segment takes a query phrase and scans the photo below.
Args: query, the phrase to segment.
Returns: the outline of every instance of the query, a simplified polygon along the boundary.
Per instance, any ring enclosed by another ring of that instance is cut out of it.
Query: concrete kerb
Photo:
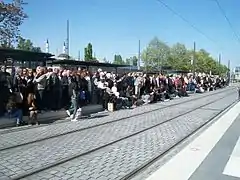
[[[56,121],[60,120],[61,122],[64,121],[70,121],[65,119],[68,117],[65,110],[59,110],[61,111],[57,111],[45,112],[38,115],[38,120],[41,124],[48,123],[54,123],[54,121]],[[82,108],[82,115],[84,116],[88,116],[88,115],[102,111],[103,111],[103,109],[101,105],[90,105]],[[14,127],[16,123],[15,119],[13,118],[0,118],[0,129],[8,128],[10,127]],[[28,117],[24,116],[23,120],[26,122],[28,121]],[[16,128],[20,128],[22,127],[18,127]]]
[[[66,122],[70,120],[69,119],[65,119],[68,117],[65,110],[61,110],[63,111],[52,112],[48,112],[40,114],[39,113],[38,119],[41,124],[54,123]],[[103,109],[101,105],[90,105],[82,108],[82,116],[88,116],[92,114],[98,113],[103,111]],[[27,127],[28,126],[15,127],[15,119],[4,118],[0,118],[0,129],[9,128],[14,129],[10,127],[19,128]],[[193,96],[196,94],[194,93],[189,93],[189,96]],[[29,117],[24,117],[24,120],[27,121],[27,118]]]

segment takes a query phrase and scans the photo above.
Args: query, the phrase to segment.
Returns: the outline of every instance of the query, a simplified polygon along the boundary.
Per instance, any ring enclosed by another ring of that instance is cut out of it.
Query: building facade
[[[233,69],[233,77],[232,78],[236,81],[240,81],[240,66],[236,67]]]

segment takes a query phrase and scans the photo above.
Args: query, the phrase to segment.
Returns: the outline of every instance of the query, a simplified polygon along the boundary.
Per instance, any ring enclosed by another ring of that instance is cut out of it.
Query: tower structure
[[[66,43],[64,41],[63,48],[63,52],[61,53],[66,54]]]
[[[48,38],[45,45],[45,52],[48,53],[49,53],[49,43]]]

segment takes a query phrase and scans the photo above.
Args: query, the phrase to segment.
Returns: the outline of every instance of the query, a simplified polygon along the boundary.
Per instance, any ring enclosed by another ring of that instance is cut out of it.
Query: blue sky
[[[21,31],[23,37],[31,39],[35,45],[44,49],[46,39],[48,38],[50,43],[50,52],[55,54],[62,52],[63,43],[66,38],[66,22],[68,18],[70,22],[70,54],[77,58],[79,49],[83,58],[83,50],[87,43],[91,42],[97,57],[101,59],[105,57],[109,60],[113,59],[114,54],[121,54],[124,58],[138,54],[138,40],[141,39],[141,49],[145,48],[151,39],[155,36],[169,45],[179,42],[184,44],[191,49],[195,40],[198,49],[203,48],[210,52],[213,56],[217,58],[218,54],[222,54],[222,62],[226,64],[229,58],[234,66],[239,64],[239,56],[240,42],[238,43],[232,31],[213,0],[162,0],[176,11],[182,15],[215,41],[213,42],[203,36],[155,0],[25,0],[28,4],[25,9],[29,16],[22,26]],[[240,22],[239,24],[240,15],[239,10],[240,4],[240,0],[219,0],[237,32],[240,32]]]

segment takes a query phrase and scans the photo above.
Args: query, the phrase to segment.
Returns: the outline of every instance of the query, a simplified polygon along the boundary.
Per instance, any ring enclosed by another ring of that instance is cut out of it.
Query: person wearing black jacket
[[[68,85],[69,85],[67,73],[65,72],[63,72],[61,77],[62,87],[62,99],[61,103],[62,101],[62,106],[63,108],[67,108],[67,106],[69,106],[70,99],[68,91]]]
[[[144,86],[144,92],[145,94],[149,94],[150,92],[151,86],[151,82],[150,78],[148,74],[146,74]]]
[[[70,108],[66,111],[69,116],[70,116],[72,122],[73,121],[77,121],[76,116],[76,115],[78,108],[77,94],[78,90],[77,82],[75,77],[69,77],[69,85],[68,89],[69,93],[68,91],[70,98],[71,96],[71,104]]]
[[[61,79],[60,81],[59,73],[58,69],[54,69],[54,70],[50,76],[49,77],[49,83],[50,81],[49,86],[49,94],[52,99],[50,106],[51,109],[54,110],[59,110],[61,107],[61,97],[62,91],[61,86],[62,88],[61,83]]]
[[[10,96],[11,87],[10,78],[11,77],[9,73],[6,72],[6,69],[4,65],[2,68],[1,66],[0,75],[0,93],[1,91],[0,100],[0,116],[4,115],[5,111],[5,107],[7,103]]]
[[[78,103],[80,106],[81,107],[85,105],[86,105],[87,99],[88,83],[88,82],[85,78],[85,72],[81,72],[80,76],[77,76],[77,81],[78,91],[77,93],[79,98],[78,99]]]

